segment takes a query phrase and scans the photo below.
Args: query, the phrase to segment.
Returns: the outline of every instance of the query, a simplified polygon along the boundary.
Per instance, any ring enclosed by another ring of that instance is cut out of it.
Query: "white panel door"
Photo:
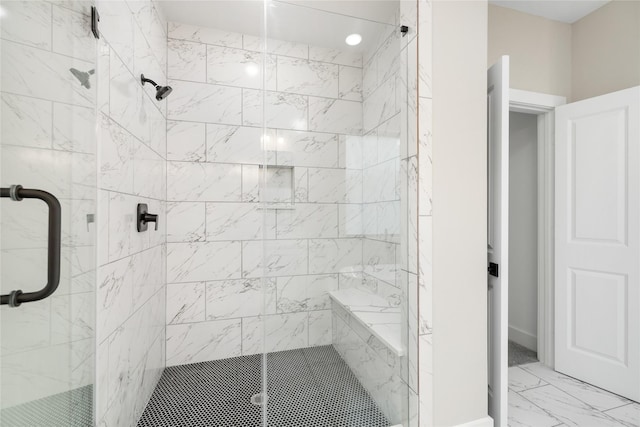
[[[504,56],[488,70],[488,256],[488,262],[497,265],[497,275],[488,274],[488,311],[489,315],[488,336],[489,364],[488,368],[489,390],[489,415],[493,418],[495,427],[507,426],[508,364],[508,281],[509,173],[509,56]]]
[[[559,107],[556,111],[556,160],[555,309],[555,367],[557,371],[634,400],[640,400],[640,86]]]

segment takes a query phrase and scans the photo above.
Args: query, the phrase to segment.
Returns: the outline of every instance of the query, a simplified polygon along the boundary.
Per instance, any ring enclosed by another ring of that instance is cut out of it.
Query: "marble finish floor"
[[[268,425],[276,427],[390,427],[389,423],[346,364],[332,346],[324,346],[271,353],[267,354],[267,403]],[[262,407],[251,404],[251,397],[261,392],[262,376],[262,355],[254,355],[166,368],[138,424],[138,427],[258,427],[262,425]]]
[[[640,427],[640,404],[631,401],[552,370],[540,363],[533,363],[509,368],[509,396],[508,423],[510,427],[553,427],[557,426],[588,427]]]

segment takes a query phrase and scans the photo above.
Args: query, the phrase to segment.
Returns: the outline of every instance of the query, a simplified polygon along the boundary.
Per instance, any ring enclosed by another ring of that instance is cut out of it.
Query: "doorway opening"
[[[538,287],[538,164],[537,151],[538,139],[537,118],[535,114],[510,111],[509,116],[509,258],[510,265],[509,272],[508,356],[509,367],[537,362]]]

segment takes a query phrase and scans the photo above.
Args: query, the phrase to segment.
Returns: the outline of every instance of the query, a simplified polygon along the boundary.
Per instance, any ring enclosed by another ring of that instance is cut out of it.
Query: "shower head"
[[[172,88],[169,86],[161,86],[154,82],[153,80],[145,78],[144,74],[141,74],[141,81],[143,86],[147,82],[152,84],[156,89],[156,100],[160,101],[164,99],[172,92]]]
[[[159,101],[164,99],[172,92],[172,88],[169,86],[156,86],[156,99]]]

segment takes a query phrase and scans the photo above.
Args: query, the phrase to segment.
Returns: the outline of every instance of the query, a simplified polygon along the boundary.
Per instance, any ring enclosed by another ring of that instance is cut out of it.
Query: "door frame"
[[[537,259],[538,264],[537,291],[538,300],[537,309],[537,349],[538,359],[545,365],[553,369],[555,364],[554,353],[554,214],[555,180],[554,176],[555,160],[555,107],[566,104],[566,97],[514,89],[510,89],[509,100],[510,111],[537,115],[537,188],[538,222]]]

